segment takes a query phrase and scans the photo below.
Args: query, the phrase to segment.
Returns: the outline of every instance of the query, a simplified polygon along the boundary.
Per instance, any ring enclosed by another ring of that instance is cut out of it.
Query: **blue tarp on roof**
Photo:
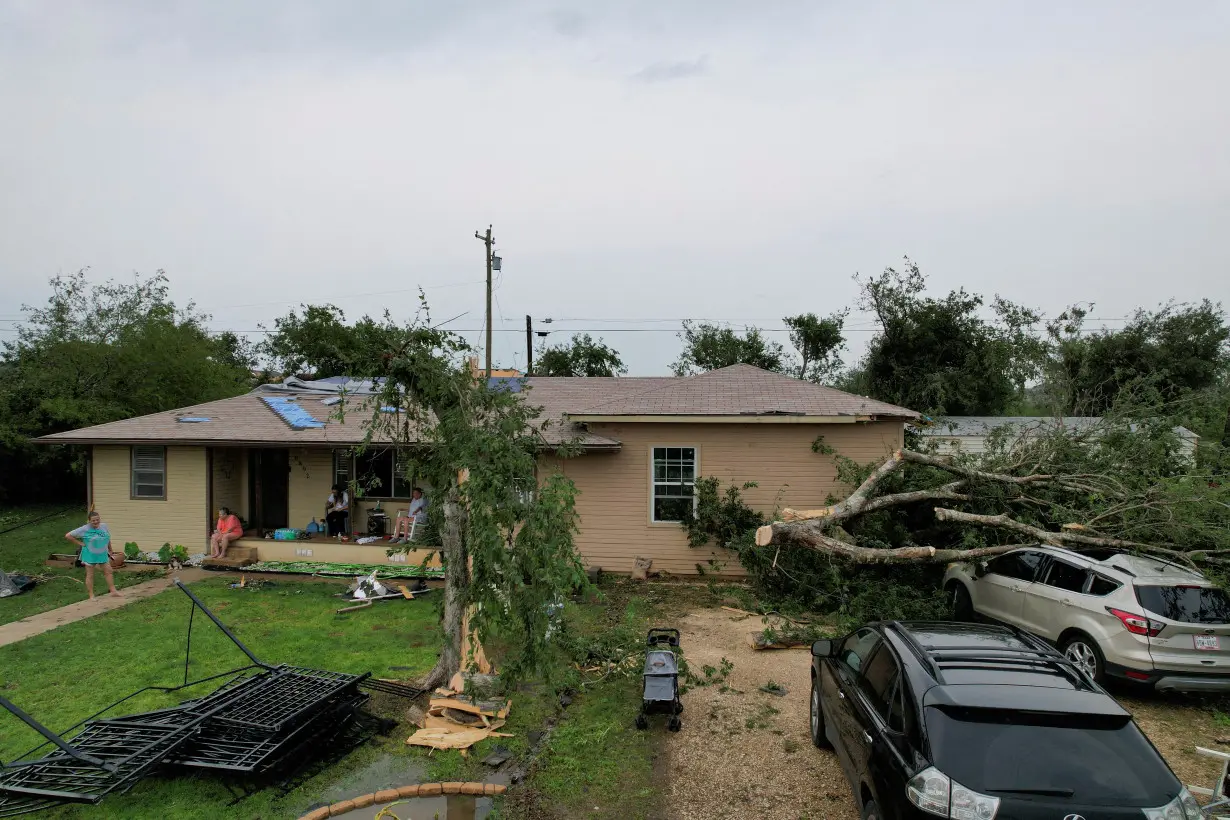
[[[517,393],[521,392],[524,385],[524,377],[490,377],[487,381],[488,389],[495,391],[504,390],[508,392]]]
[[[282,397],[261,396],[261,400],[268,406],[293,429],[298,430],[321,428],[325,427],[325,423],[314,418],[307,410],[291,399]]]

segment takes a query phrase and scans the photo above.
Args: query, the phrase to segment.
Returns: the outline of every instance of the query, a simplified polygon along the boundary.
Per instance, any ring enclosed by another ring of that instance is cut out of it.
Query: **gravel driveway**
[[[705,609],[680,619],[682,650],[694,674],[702,675],[703,666],[720,668],[723,657],[734,663],[726,683],[694,688],[684,696],[683,730],[666,738],[666,758],[669,768],[666,802],[670,817],[680,820],[716,820],[720,818],[810,819],[856,820],[859,816],[839,763],[831,752],[816,749],[809,740],[809,653],[797,650],[753,651],[747,643],[747,634],[764,628],[760,618],[741,617],[723,610]],[[775,696],[758,690],[771,680],[788,688],[786,696]]]

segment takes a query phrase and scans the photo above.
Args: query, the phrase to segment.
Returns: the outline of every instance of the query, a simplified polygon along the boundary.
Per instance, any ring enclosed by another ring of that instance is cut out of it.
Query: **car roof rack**
[[[967,645],[936,646],[924,647],[910,630],[908,625],[899,621],[893,621],[885,624],[901,636],[914,655],[928,670],[939,684],[946,684],[944,671],[963,670],[1004,671],[1012,669],[1059,675],[1068,679],[1081,689],[1092,689],[1093,681],[1069,660],[1044,642],[1029,633],[1015,627],[1004,625],[999,628],[1022,641],[1028,648],[972,648]]]

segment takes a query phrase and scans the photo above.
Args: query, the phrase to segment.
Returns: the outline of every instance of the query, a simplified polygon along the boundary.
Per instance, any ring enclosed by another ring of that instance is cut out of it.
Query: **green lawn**
[[[485,779],[491,771],[480,762],[497,744],[508,747],[527,775],[497,810],[501,818],[653,818],[661,812],[661,774],[653,771],[664,730],[636,731],[633,723],[640,701],[639,669],[598,681],[586,680],[573,665],[592,650],[604,657],[624,657],[637,651],[649,626],[668,625],[691,607],[716,605],[744,592],[741,588],[694,584],[640,584],[620,580],[604,583],[597,596],[567,605],[565,631],[549,681],[526,682],[511,695],[514,704],[505,730],[515,736],[478,743],[466,758],[455,752],[428,752],[403,744],[414,728],[403,723],[387,738],[377,739],[283,798],[265,791],[236,804],[221,777],[183,776],[145,779],[126,795],[113,795],[96,807],[63,807],[48,814],[56,818],[295,818],[318,799],[338,799],[372,767],[406,772],[403,782]],[[62,730],[141,686],[182,682],[184,640],[190,601],[174,588],[146,600],[0,648],[0,692],[54,729]],[[339,616],[333,596],[344,584],[280,581],[261,589],[231,590],[229,577],[193,583],[192,588],[261,659],[406,680],[428,670],[435,660],[439,638],[438,614],[432,600],[377,604],[375,608]],[[0,537],[0,556],[6,569],[48,571],[38,563],[62,543],[62,534],[78,516],[61,516]],[[193,631],[191,676],[202,677],[244,663],[243,655],[198,613]],[[81,587],[72,581],[52,581],[25,595],[0,602],[0,613],[11,613],[13,602],[21,603],[21,614],[0,616],[4,621],[80,599]],[[7,760],[38,744],[35,734],[7,714],[0,714],[0,760]],[[207,692],[209,683],[199,691],[144,695],[122,706],[120,713],[153,708]],[[378,704],[386,716],[398,717],[408,704],[394,699]],[[563,709],[558,695],[570,691],[572,704]],[[498,659],[500,642],[491,640],[487,649]],[[61,570],[52,574],[80,577],[81,570]]]
[[[85,568],[53,568],[44,566],[43,562],[50,553],[70,553],[76,551],[75,546],[63,538],[64,533],[85,522],[84,510],[63,511],[67,504],[13,508],[0,511],[0,530],[17,529],[0,535],[0,570],[44,576],[44,580],[23,595],[0,599],[0,624],[12,622],[28,616],[60,607],[87,598],[83,583]],[[122,571],[115,573],[117,587],[123,588],[162,575],[159,570],[147,572]],[[95,581],[95,594],[106,593],[105,580],[99,572]]]
[[[182,680],[185,636],[190,603],[182,592],[172,589],[146,600],[0,648],[0,691],[52,729],[61,730],[136,689],[152,684],[171,685]],[[435,661],[438,638],[437,614],[429,600],[378,604],[375,608],[345,615],[333,614],[338,602],[331,595],[345,585],[320,583],[283,583],[259,589],[231,590],[227,578],[194,583],[192,589],[262,660],[353,672],[372,671],[377,677],[404,678],[427,671]],[[282,800],[264,792],[228,808],[232,798],[219,777],[146,778],[128,794],[108,797],[100,806],[63,808],[50,813],[51,817],[199,818],[296,816],[332,785],[383,754],[409,755],[403,744],[405,733],[400,729],[383,744],[366,746]],[[200,678],[247,662],[243,655],[199,613],[193,629],[191,676]],[[0,759],[6,760],[38,744],[35,734],[6,713],[0,713]],[[172,695],[149,693],[124,705],[120,713],[151,708],[185,699],[183,692]],[[410,667],[415,671],[393,670],[394,666]]]

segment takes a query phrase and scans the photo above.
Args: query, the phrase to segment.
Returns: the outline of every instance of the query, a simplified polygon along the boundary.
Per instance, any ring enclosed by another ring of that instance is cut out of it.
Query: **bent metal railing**
[[[369,696],[359,690],[371,673],[357,675],[262,662],[183,584],[176,579],[175,585],[191,599],[183,682],[174,686],[147,686],[119,700],[57,735],[7,699],[0,697],[0,706],[40,734],[46,741],[0,768],[0,819],[43,809],[58,803],[96,803],[110,793],[125,791],[158,766],[209,769],[240,774],[261,774],[289,767],[329,746],[330,742],[350,729]],[[198,608],[252,663],[197,680],[189,680],[192,622]],[[172,707],[118,717],[100,717],[145,691],[173,692],[223,678],[228,679],[210,694]]]

